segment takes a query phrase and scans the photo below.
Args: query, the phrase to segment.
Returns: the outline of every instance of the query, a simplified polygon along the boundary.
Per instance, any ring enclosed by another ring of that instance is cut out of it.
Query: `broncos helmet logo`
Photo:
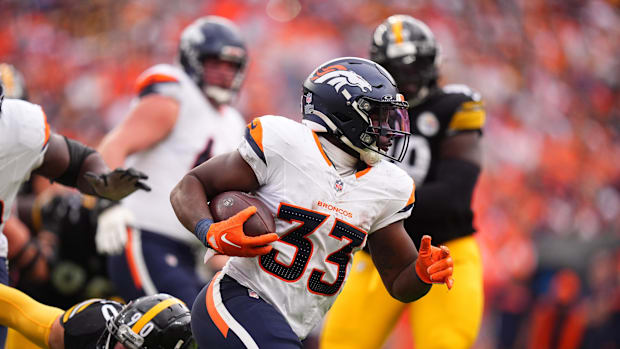
[[[334,87],[337,92],[340,92],[341,88],[346,85],[358,87],[363,92],[372,91],[372,85],[355,72],[347,70],[343,65],[335,65],[323,68],[318,71],[315,76],[310,79],[315,83],[326,83]]]

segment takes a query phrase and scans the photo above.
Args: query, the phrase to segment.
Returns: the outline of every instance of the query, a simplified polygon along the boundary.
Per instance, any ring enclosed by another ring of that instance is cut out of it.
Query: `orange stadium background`
[[[102,136],[124,117],[132,99],[134,82],[142,71],[153,64],[174,61],[180,30],[200,15],[213,14],[229,18],[239,25],[249,46],[250,61],[246,80],[236,104],[247,119],[271,113],[299,120],[300,83],[316,65],[337,56],[368,56],[371,32],[384,18],[395,13],[406,13],[424,20],[433,30],[442,48],[442,82],[467,84],[482,93],[489,118],[484,131],[485,166],[475,197],[477,236],[483,252],[486,299],[483,324],[475,348],[546,348],[552,340],[566,348],[593,348],[620,333],[620,2],[616,0],[483,0],[479,1],[371,0],[332,1],[320,0],[173,1],[163,0],[143,1],[1,0],[0,5],[0,61],[13,64],[24,74],[30,100],[43,106],[54,130],[96,147]],[[384,348],[391,349],[411,348],[411,339],[404,319]],[[559,316],[569,316],[575,321],[559,322]]]

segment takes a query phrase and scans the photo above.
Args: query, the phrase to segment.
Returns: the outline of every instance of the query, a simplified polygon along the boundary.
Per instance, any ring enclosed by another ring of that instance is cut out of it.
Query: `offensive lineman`
[[[9,217],[13,202],[22,183],[29,179],[31,174],[39,174],[59,183],[79,189],[83,193],[97,196],[112,200],[119,200],[139,189],[151,190],[140,180],[147,179],[146,175],[132,169],[117,169],[111,172],[105,164],[100,154],[78,142],[52,132],[46,120],[45,114],[40,106],[25,101],[14,99],[4,99],[3,88],[0,83],[0,232],[3,230],[4,223]],[[7,259],[8,245],[6,237],[0,233],[0,284],[8,284],[8,276]],[[0,347],[3,347],[6,337],[6,328],[0,328]]]
[[[449,292],[440,288],[433,288],[425,298],[408,305],[395,301],[377,281],[379,276],[367,252],[356,254],[351,276],[341,296],[331,309],[322,332],[321,345],[322,349],[363,348],[374,349],[382,346],[405,307],[409,307],[415,348],[471,348],[477,336],[483,311],[483,293],[481,261],[478,246],[472,235],[474,231],[471,199],[481,168],[481,137],[485,114],[480,96],[463,85],[438,86],[438,48],[432,32],[423,22],[406,15],[394,15],[385,20],[374,32],[370,58],[390,71],[410,105],[412,137],[410,151],[399,165],[411,175],[418,186],[416,192],[416,206],[411,216],[405,220],[405,228],[415,243],[424,234],[431,235],[434,242],[448,245],[454,260],[454,274],[459,283]]]
[[[375,63],[361,58],[344,57],[321,64],[305,81],[302,102],[304,125],[279,116],[265,116],[255,119],[246,129],[245,139],[235,151],[213,158],[189,172],[171,193],[171,202],[177,215],[186,228],[193,231],[203,244],[223,254],[234,256],[200,293],[192,307],[192,330],[200,348],[301,348],[301,342],[320,321],[339,293],[351,266],[351,256],[367,243],[386,287],[392,296],[408,303],[426,294],[433,283],[445,283],[451,288],[452,262],[448,248],[431,247],[429,237],[423,237],[419,255],[403,227],[403,220],[410,215],[414,199],[414,182],[404,171],[380,157],[401,160],[406,148],[392,157],[387,152],[395,139],[406,139],[408,135],[407,105],[388,72]],[[208,199],[221,192],[235,190],[255,193],[270,209],[276,218],[276,233],[253,237],[244,235],[242,224],[257,208],[249,207],[225,221],[214,223],[207,204]]]
[[[196,20],[182,32],[179,45],[180,65],[159,64],[145,71],[138,79],[137,88],[139,100],[126,119],[105,137],[99,149],[107,163],[113,166],[127,164],[149,173],[154,187],[152,192],[133,197],[101,214],[96,239],[98,251],[108,254],[108,271],[123,299],[130,300],[146,294],[165,292],[180,298],[187,304],[191,304],[204,283],[195,270],[194,249],[201,247],[190,233],[178,222],[169,203],[169,193],[186,172],[211,157],[234,149],[242,137],[245,123],[240,114],[229,105],[238,91],[243,80],[247,57],[245,45],[236,26],[226,18],[207,16]]]

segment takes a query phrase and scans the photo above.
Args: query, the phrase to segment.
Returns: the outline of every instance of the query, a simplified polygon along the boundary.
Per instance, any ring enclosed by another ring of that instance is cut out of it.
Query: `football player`
[[[463,85],[449,85],[442,88],[438,84],[438,47],[432,32],[423,22],[406,15],[393,15],[377,27],[372,38],[371,58],[390,72],[408,101],[412,134],[410,150],[399,165],[413,177],[417,185],[415,209],[404,225],[413,242],[417,242],[423,234],[430,234],[434,242],[448,245],[454,260],[454,274],[457,284],[450,292],[440,288],[433,288],[426,297],[412,304],[403,304],[392,299],[386,289],[378,284],[379,274],[368,252],[357,253],[354,261],[351,276],[343,292],[327,317],[321,336],[321,347],[326,349],[359,348],[380,348],[405,308],[409,307],[415,348],[470,348],[475,341],[480,325],[483,308],[482,272],[479,248],[472,235],[475,231],[471,206],[472,194],[481,169],[481,137],[485,114],[480,96]]]
[[[101,213],[96,239],[98,251],[109,255],[108,266],[110,277],[124,299],[131,300],[143,295],[165,292],[180,298],[187,304],[191,304],[204,283],[196,272],[194,250],[202,247],[188,231],[178,222],[169,203],[169,193],[186,172],[211,157],[234,149],[242,137],[245,123],[240,114],[229,105],[242,84],[247,57],[245,45],[236,25],[222,17],[208,16],[194,21],[181,33],[178,65],[160,64],[145,71],[137,81],[138,100],[126,119],[105,137],[99,149],[107,163],[112,166],[129,165],[149,173],[153,183],[157,183],[152,192],[137,196]]]
[[[429,236],[422,238],[419,256],[403,225],[403,220],[410,215],[414,199],[414,182],[404,171],[382,157],[398,161],[405,155],[408,127],[407,104],[389,73],[375,63],[361,58],[345,57],[323,63],[304,81],[302,101],[303,124],[278,116],[265,116],[255,119],[247,126],[244,140],[235,151],[213,158],[189,172],[171,192],[171,204],[180,220],[203,244],[222,254],[234,256],[200,293],[192,307],[192,328],[199,347],[256,348],[301,348],[301,342],[321,320],[340,292],[350,269],[352,255],[367,244],[390,296],[404,302],[412,302],[430,291],[431,283],[445,283],[449,289],[452,285],[452,262],[448,248],[433,247]],[[269,207],[276,219],[276,232],[255,237],[245,236],[242,223],[257,210],[252,206],[223,221],[214,223],[206,202],[219,193],[232,190],[252,192]],[[390,148],[397,138],[404,147],[390,155]]]
[[[124,305],[114,301],[99,299],[89,299],[75,305],[66,311],[40,303],[18,290],[4,285],[0,285],[0,324],[16,330],[41,348],[64,349],[187,349],[196,347],[192,337],[191,328],[190,311],[181,300],[166,294],[159,294],[140,298]]]
[[[94,150],[76,141],[59,135],[51,131],[47,123],[45,114],[40,106],[21,100],[4,98],[4,89],[0,83],[0,160],[0,232],[4,229],[4,223],[9,217],[13,202],[22,183],[28,179],[32,173],[41,175],[59,183],[79,189],[83,193],[117,201],[139,189],[151,190],[141,181],[147,178],[144,174],[133,169],[117,169],[111,172],[99,154]],[[8,244],[5,236],[0,234],[0,283],[8,284],[8,273],[7,262]],[[0,330],[0,346],[3,346],[6,336],[6,327]]]

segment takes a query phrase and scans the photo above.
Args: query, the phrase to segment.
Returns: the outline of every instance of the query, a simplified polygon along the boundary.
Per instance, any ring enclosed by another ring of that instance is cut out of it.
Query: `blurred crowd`
[[[0,3],[0,61],[14,64],[25,76],[31,102],[42,105],[54,130],[96,147],[102,136],[125,116],[134,97],[133,84],[139,74],[152,64],[175,61],[180,30],[200,15],[215,14],[229,18],[239,25],[248,43],[250,59],[245,85],[236,103],[247,120],[266,114],[282,115],[298,120],[301,83],[311,69],[327,59],[342,56],[367,57],[372,29],[389,15],[402,12],[421,19],[430,26],[442,47],[441,83],[465,83],[482,93],[489,118],[484,131],[485,167],[475,197],[477,236],[483,252],[486,297],[485,320],[476,348],[577,348],[581,347],[604,348],[619,344],[620,306],[620,1],[614,0],[486,0],[474,1],[440,0],[344,1],[302,0],[136,1],[4,0]],[[407,339],[392,340],[391,348],[406,347]]]

